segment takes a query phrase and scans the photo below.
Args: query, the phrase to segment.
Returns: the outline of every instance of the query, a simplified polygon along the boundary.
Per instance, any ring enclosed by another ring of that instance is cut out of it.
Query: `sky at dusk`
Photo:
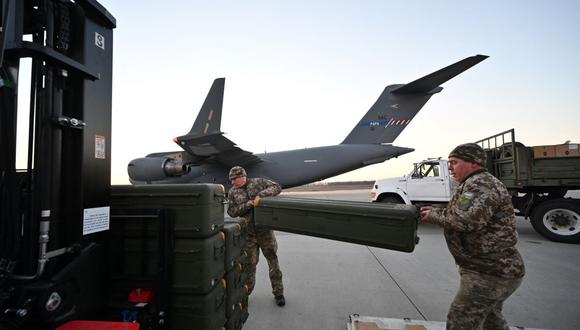
[[[401,157],[332,178],[326,181],[370,180],[406,174],[414,162],[429,157],[446,156],[455,145],[480,139],[514,127],[517,140],[527,145],[557,144],[569,140],[580,144],[580,2],[576,1],[322,1],[132,1],[102,0],[101,4],[118,20],[114,35],[112,177],[113,184],[129,183],[126,168],[130,160],[154,152],[180,150],[172,139],[189,131],[214,78],[226,77],[221,130],[241,148],[257,153],[339,144],[367,111],[387,85],[409,82],[471,55],[486,54],[488,59],[444,84],[442,92],[433,96],[393,144],[416,149]]]

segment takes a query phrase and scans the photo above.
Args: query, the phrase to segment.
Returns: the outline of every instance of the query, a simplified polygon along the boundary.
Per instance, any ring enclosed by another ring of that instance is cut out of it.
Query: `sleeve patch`
[[[477,193],[473,192],[465,192],[459,196],[457,203],[459,209],[464,210],[464,211],[469,209],[472,205]]]

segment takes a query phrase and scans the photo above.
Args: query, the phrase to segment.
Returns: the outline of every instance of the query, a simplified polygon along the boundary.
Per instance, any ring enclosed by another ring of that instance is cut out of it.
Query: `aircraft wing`
[[[221,131],[216,133],[204,135],[193,135],[189,134],[175,138],[175,142],[189,154],[198,158],[204,158],[224,165],[230,167],[238,165],[245,166],[263,161],[253,154],[240,148],[233,142],[225,137]]]
[[[189,133],[185,135],[175,138],[174,141],[189,154],[189,158],[193,157],[198,163],[204,161],[212,161],[222,164],[227,167],[231,167],[237,165],[243,166],[253,164],[262,160],[250,152],[241,149],[233,142],[226,138],[220,130],[225,79],[223,78],[217,78],[213,83],[193,125]]]

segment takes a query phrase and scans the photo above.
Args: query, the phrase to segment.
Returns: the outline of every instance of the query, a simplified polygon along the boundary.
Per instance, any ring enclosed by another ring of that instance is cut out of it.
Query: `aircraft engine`
[[[128,165],[128,174],[131,179],[137,181],[152,181],[163,180],[169,177],[177,177],[189,173],[190,170],[188,166],[184,164],[180,161],[164,157],[146,157],[132,160]]]

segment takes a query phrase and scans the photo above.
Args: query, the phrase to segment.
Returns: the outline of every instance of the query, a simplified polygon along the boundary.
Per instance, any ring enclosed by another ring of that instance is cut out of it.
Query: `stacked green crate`
[[[226,322],[226,284],[224,279],[226,247],[225,235],[222,231],[224,224],[224,191],[222,185],[200,184],[182,184],[174,185],[112,186],[112,214],[111,229],[114,238],[111,245],[112,278],[123,279],[115,289],[129,291],[145,286],[154,289],[156,299],[151,303],[155,305],[156,321],[166,329],[205,329],[212,330],[222,329]],[[146,216],[153,210],[163,215],[159,217]]]
[[[249,296],[246,286],[244,284],[244,288],[241,294],[241,301],[239,306],[240,308],[240,320],[243,325],[249,316],[248,306]],[[243,251],[239,257],[237,261],[241,268],[241,279],[242,283],[246,282],[248,275],[247,271],[249,268],[250,259],[247,253]]]
[[[249,298],[247,291],[244,291],[243,295],[242,296],[242,301],[240,306],[241,308],[241,320],[242,324],[245,323],[249,316],[248,306]]]
[[[225,276],[227,288],[226,301],[226,314],[227,318],[226,327],[227,330],[240,330],[243,325],[242,316],[244,310],[247,314],[247,305],[242,307],[243,296],[247,296],[244,284],[247,277],[245,270],[247,268],[243,250],[246,240],[246,224],[244,219],[238,218],[226,218],[223,231],[226,237],[226,276]]]

